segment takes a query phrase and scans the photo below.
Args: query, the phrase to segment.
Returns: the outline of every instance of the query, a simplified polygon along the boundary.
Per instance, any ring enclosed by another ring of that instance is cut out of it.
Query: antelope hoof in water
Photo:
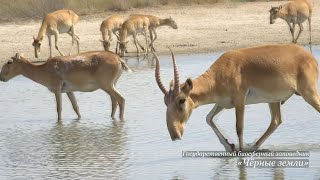
[[[258,149],[255,145],[255,143],[248,143],[250,144],[244,143],[244,145],[241,151],[250,151],[248,152],[253,151],[254,151]],[[240,151],[239,146],[240,145],[236,145],[234,148],[234,151]]]

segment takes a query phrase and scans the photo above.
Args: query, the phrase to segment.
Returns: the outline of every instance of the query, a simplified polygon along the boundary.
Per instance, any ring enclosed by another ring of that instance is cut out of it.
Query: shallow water
[[[110,98],[102,91],[98,91],[90,93],[76,93],[79,106],[83,118],[78,121],[66,96],[63,99],[62,123],[57,123],[54,96],[46,88],[23,77],[18,77],[7,83],[0,83],[0,175],[0,179],[41,179],[45,178],[60,179],[143,179],[266,179],[320,179],[320,140],[319,131],[320,127],[319,114],[300,97],[294,96],[282,106],[283,123],[267,141],[260,147],[272,150],[311,150],[310,167],[306,169],[280,168],[266,168],[260,169],[237,167],[238,158],[182,158],[182,151],[218,151],[224,149],[210,127],[206,124],[205,117],[213,106],[211,105],[200,107],[194,111],[186,127],[183,140],[172,142],[169,136],[165,121],[165,107],[162,94],[155,83],[153,63],[144,60],[128,59],[129,66],[135,71],[131,73],[123,73],[118,83],[118,90],[126,98],[125,121],[113,120],[109,117],[111,110]],[[266,104],[247,106],[246,111],[244,140],[248,143],[255,141],[268,127],[270,120],[269,108]],[[181,80],[191,77],[195,78],[206,70],[220,54],[195,55],[177,56]],[[226,110],[219,118],[218,125],[234,142],[236,138],[234,109]],[[171,61],[169,56],[160,56],[162,80],[168,84],[173,75]],[[320,47],[314,47],[313,52],[318,60],[320,59]]]

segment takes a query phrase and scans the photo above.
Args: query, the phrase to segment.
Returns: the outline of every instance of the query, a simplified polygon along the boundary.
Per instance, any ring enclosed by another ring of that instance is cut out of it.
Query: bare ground
[[[169,54],[167,46],[171,46],[177,54],[203,53],[212,52],[218,52],[232,49],[267,44],[291,43],[291,37],[288,26],[285,21],[278,19],[275,24],[269,25],[269,10],[272,4],[274,6],[285,3],[284,1],[274,2],[227,3],[223,3],[211,5],[175,6],[165,6],[153,8],[135,9],[123,12],[113,12],[80,17],[81,19],[77,25],[76,32],[80,37],[80,46],[81,52],[96,50],[104,50],[100,42],[101,34],[99,30],[101,21],[107,16],[111,14],[119,14],[125,17],[133,13],[140,13],[153,14],[162,17],[173,17],[176,21],[179,27],[176,31],[168,27],[162,27],[158,29],[158,38],[155,43],[155,47],[160,54]],[[32,43],[33,39],[32,37],[38,33],[41,21],[11,22],[13,23],[0,24],[0,64],[12,56],[17,52],[23,52],[30,60],[35,60]],[[313,44],[320,44],[320,26],[319,22],[320,18],[319,8],[320,2],[316,1],[314,6],[312,22]],[[66,34],[61,34],[59,44],[62,51],[67,54],[71,46],[71,40],[70,36]],[[306,22],[304,25],[304,30],[297,44],[304,45],[308,43],[308,27]],[[40,56],[42,60],[47,58],[49,51],[47,38],[45,38]],[[131,38],[128,46],[129,51],[135,51]],[[58,52],[53,48],[54,55],[58,55]]]

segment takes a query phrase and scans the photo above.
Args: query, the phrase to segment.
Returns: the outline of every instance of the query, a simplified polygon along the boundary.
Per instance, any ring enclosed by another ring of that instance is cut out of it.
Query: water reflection
[[[150,52],[149,55],[145,57],[142,56],[138,57],[122,57],[123,60],[125,60],[132,70],[140,70],[149,69],[154,67],[155,60],[153,55]]]
[[[56,167],[56,174],[51,174],[54,177],[65,174],[75,174],[75,178],[83,175],[95,177],[98,176],[106,178],[126,178],[127,161],[126,146],[127,136],[124,121],[112,121],[111,126],[101,126],[91,127],[81,122],[87,121],[84,119],[80,121],[74,121],[70,124],[66,125],[59,123],[48,132],[48,140],[51,146],[50,148],[53,152],[50,153],[51,166]],[[66,178],[71,176],[61,177],[62,178]]]
[[[243,162],[243,158],[219,158],[219,162],[218,160],[217,165],[212,170],[213,174],[214,175],[210,178],[214,180],[219,179],[236,179],[243,180],[252,179],[256,179],[258,173],[260,179],[261,178],[265,178],[277,180],[283,180],[285,176],[284,173],[284,169],[282,168],[255,168],[243,166],[238,166],[236,162],[241,161]]]
[[[53,104],[54,100],[47,89],[23,77],[18,77],[7,83],[0,83],[1,90],[0,97],[0,146],[0,179],[42,179],[46,178],[59,179],[209,179],[285,179],[320,179],[320,157],[319,114],[311,108],[301,97],[295,96],[288,100],[283,107],[283,123],[261,148],[273,150],[310,150],[312,154],[310,161],[310,168],[306,169],[249,168],[237,166],[237,158],[181,158],[181,152],[188,150],[206,150],[211,151],[224,150],[219,141],[205,121],[206,114],[212,109],[212,105],[200,107],[194,111],[186,127],[186,131],[183,140],[176,142],[171,142],[165,122],[165,106],[163,102],[163,96],[159,90],[154,79],[154,61],[151,54],[148,59],[129,58],[127,62],[134,73],[123,73],[118,84],[118,89],[126,98],[126,121],[113,120],[109,118],[108,114],[111,110],[103,90],[90,93],[76,93],[77,100],[85,118],[78,121],[72,120],[74,113],[70,103],[65,103],[63,113],[65,118],[60,124],[56,122]],[[249,106],[246,110],[245,138],[247,142],[252,142],[265,131],[269,124],[270,114],[266,104]],[[181,79],[193,78],[204,72],[219,55],[215,54],[205,54],[203,55],[181,55],[176,57],[180,72]],[[231,137],[236,137],[234,110],[226,110],[219,118],[218,125]],[[162,80],[168,85],[172,78],[172,62],[170,56],[160,56]],[[317,59],[320,59],[319,47],[313,48],[313,52]]]

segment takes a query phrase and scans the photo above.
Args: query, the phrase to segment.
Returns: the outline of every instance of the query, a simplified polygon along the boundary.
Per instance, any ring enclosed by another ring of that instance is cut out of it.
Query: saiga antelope
[[[311,44],[311,25],[312,7],[312,3],[308,0],[294,0],[282,6],[281,4],[279,7],[271,7],[270,12],[270,24],[274,24],[275,23],[275,19],[280,18],[286,21],[290,29],[290,30],[292,37],[292,43],[297,43],[297,41],[299,37],[303,30],[303,26],[302,23],[306,20],[308,19],[309,29],[309,44]],[[296,39],[294,35],[295,31],[295,25],[298,24],[300,29]]]
[[[74,41],[76,41],[78,49],[77,49],[79,54],[79,38],[75,33],[75,27],[74,27],[78,21],[79,17],[79,16],[75,14],[72,10],[60,10],[53,12],[46,15],[42,22],[42,24],[38,33],[37,37],[33,37],[34,39],[33,43],[32,44],[34,47],[35,56],[37,59],[40,54],[41,47],[43,39],[44,36],[47,35],[49,43],[50,55],[51,58],[52,56],[52,49],[51,36],[53,35],[55,38],[55,48],[57,49],[61,56],[65,56],[64,55],[60,50],[58,46],[58,42],[59,34],[65,33],[69,34],[72,38],[72,46],[69,55],[70,55],[73,49],[74,45]]]
[[[137,14],[131,14],[130,17],[146,17],[148,18],[150,23],[149,30],[150,37],[151,41],[150,43],[150,47],[155,51],[154,47],[153,46],[153,42],[157,39],[157,35],[156,30],[158,27],[165,26],[169,26],[174,29],[178,29],[178,25],[177,24],[174,20],[174,19],[170,17],[171,18],[161,18],[153,15]]]
[[[110,95],[112,104],[112,110],[111,117],[114,118],[114,117],[118,103],[120,107],[120,119],[124,119],[124,112],[125,100],[115,88],[116,83],[120,76],[123,69],[129,71],[129,69],[125,62],[117,55],[108,51],[97,51],[95,52],[89,52],[71,56],[62,56],[50,58],[47,62],[41,65],[35,65],[30,62],[20,54],[17,54],[8,61],[3,67],[0,74],[0,80],[5,82],[19,75],[22,75],[34,81],[47,87],[51,92],[55,94],[57,111],[58,115],[58,120],[61,120],[61,113],[62,107],[61,96],[62,92],[67,94],[79,119],[81,118],[78,106],[73,91],[89,92],[101,89]]]
[[[160,65],[158,57],[155,54],[156,60],[155,77],[158,85],[164,96],[164,101],[167,107],[166,116],[167,127],[172,140],[181,139],[183,134],[185,125],[191,114],[193,109],[197,108],[198,106],[215,103],[215,105],[206,118],[207,123],[213,130],[227,151],[231,151],[235,150],[235,145],[228,142],[228,141],[219,130],[216,124],[217,116],[223,109],[235,108],[236,118],[236,127],[239,143],[239,150],[243,151],[243,137],[244,115],[245,105],[249,104],[268,103],[271,113],[271,123],[267,130],[254,145],[253,148],[258,149],[261,145],[276,129],[281,123],[280,102],[288,99],[295,93],[299,94],[312,106],[320,113],[320,97],[318,93],[318,65],[316,59],[302,47],[291,45],[269,45],[257,47],[236,50],[225,53],[217,59],[205,73],[193,80],[189,78],[183,83],[179,85],[179,75],[174,55],[172,52],[174,79],[169,92],[162,83],[160,77]]]
[[[116,33],[119,33],[120,30],[124,21],[124,19],[120,16],[116,15],[112,15],[106,19],[101,23],[100,30],[102,34],[102,39],[101,41],[105,50],[107,51],[111,50],[110,49],[112,38],[112,33],[117,37],[116,52],[117,54],[118,52],[118,47],[119,35]]]
[[[141,46],[137,40],[137,34],[140,33],[144,34],[145,38],[145,57],[148,53],[148,36],[147,34],[150,23],[148,18],[146,17],[131,17],[124,22],[120,31],[120,38],[119,43],[121,57],[122,55],[123,57],[126,50],[126,46],[129,40],[128,39],[129,36],[132,35],[134,40],[134,43],[136,47],[137,52],[137,56],[140,56],[140,52],[138,47],[137,45],[138,43],[140,47]]]

